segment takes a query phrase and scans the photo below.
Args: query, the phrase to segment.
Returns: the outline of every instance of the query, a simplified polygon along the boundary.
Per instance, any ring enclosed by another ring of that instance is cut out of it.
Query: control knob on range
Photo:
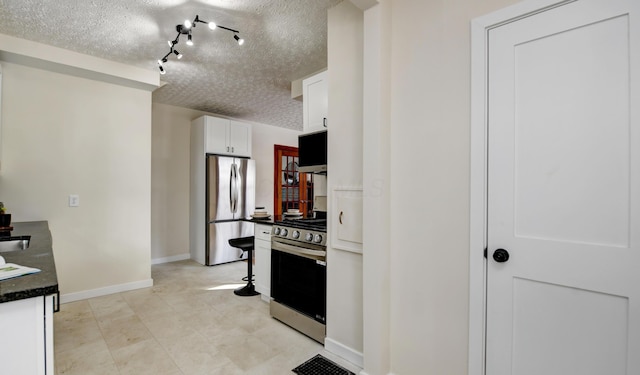
[[[275,235],[279,235],[281,231],[281,228],[277,227],[274,228],[274,233]]]
[[[294,230],[292,233],[292,237],[295,239],[298,239],[300,236],[300,232],[298,230]]]
[[[305,240],[311,242],[313,239],[313,234],[311,233],[307,233],[305,237]]]
[[[313,241],[316,243],[321,243],[323,238],[321,234],[315,234],[314,237]]]
[[[288,230],[286,228],[282,228],[281,232],[281,236],[286,237],[288,233]]]

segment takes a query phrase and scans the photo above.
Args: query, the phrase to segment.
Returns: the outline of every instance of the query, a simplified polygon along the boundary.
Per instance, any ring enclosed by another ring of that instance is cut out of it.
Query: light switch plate
[[[69,207],[78,207],[80,204],[79,197],[80,196],[76,194],[73,194],[69,195]]]

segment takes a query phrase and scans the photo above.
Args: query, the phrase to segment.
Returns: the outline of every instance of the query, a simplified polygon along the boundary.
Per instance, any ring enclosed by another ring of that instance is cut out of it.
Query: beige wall
[[[384,10],[391,21],[391,46],[385,51],[392,57],[388,74],[390,85],[390,123],[388,128],[390,143],[390,275],[390,333],[391,371],[395,374],[466,374],[468,338],[469,206],[470,70],[470,23],[472,19],[516,2],[512,0],[473,1],[469,0],[393,0]]]
[[[152,179],[151,188],[152,192],[151,217],[151,258],[154,263],[189,257],[189,159],[190,125],[192,120],[203,115],[217,116],[214,114],[168,105],[153,103],[152,146]],[[274,144],[297,146],[297,131],[252,122],[252,157],[256,162],[256,205],[266,207],[271,213],[273,206],[273,162]]]
[[[273,189],[274,183],[274,144],[297,147],[299,131],[295,131],[278,127],[254,123],[252,127],[252,157],[256,162],[256,206],[264,206],[270,213],[273,212],[274,202],[274,193]]]
[[[151,187],[151,256],[152,262],[160,262],[189,257],[189,168],[190,128],[191,120],[200,116],[203,113],[184,108],[154,103],[152,107]]]
[[[150,214],[151,96],[150,92],[3,62],[2,141],[2,170],[0,174],[0,197],[12,214],[15,221],[48,220],[53,238],[54,253],[63,300],[83,292],[119,288],[132,288],[150,285]],[[75,208],[68,207],[68,194],[79,194],[80,206]]]

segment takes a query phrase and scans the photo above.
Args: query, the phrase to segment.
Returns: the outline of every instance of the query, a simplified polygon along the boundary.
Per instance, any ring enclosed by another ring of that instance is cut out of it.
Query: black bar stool
[[[230,246],[238,248],[247,253],[248,272],[247,277],[247,285],[241,287],[234,290],[234,293],[239,296],[255,296],[261,293],[256,292],[253,282],[252,266],[253,260],[254,240],[254,236],[249,237],[244,237],[231,239],[228,241]]]

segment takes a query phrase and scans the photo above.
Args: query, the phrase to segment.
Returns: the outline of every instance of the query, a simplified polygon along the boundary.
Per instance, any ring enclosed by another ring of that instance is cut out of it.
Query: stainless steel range
[[[326,333],[326,219],[299,219],[276,222],[273,226],[271,240],[271,295],[273,299],[270,305],[270,310],[273,317],[294,328],[319,342],[323,343]]]

